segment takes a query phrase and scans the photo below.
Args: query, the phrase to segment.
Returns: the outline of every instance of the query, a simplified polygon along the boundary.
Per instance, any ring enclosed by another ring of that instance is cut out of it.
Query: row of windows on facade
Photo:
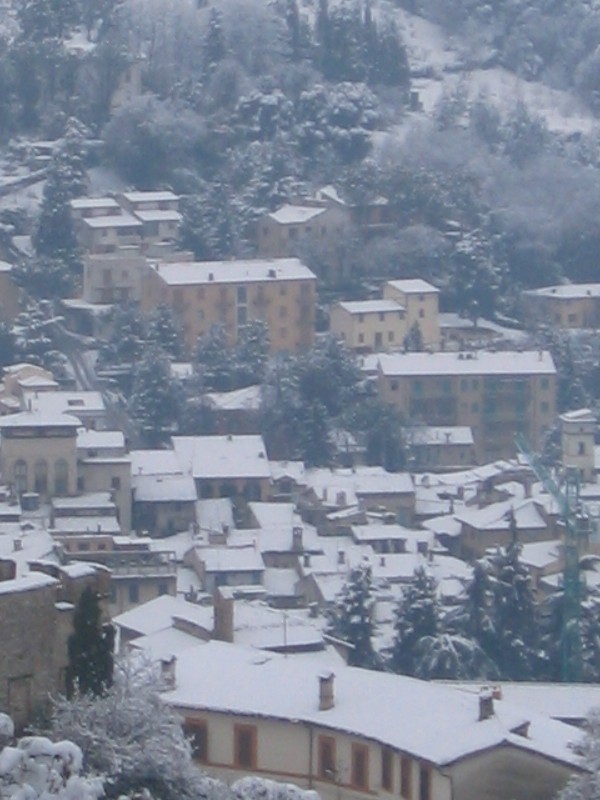
[[[132,604],[136,604],[140,602],[140,585],[138,581],[129,581],[127,584],[127,592],[128,602]],[[115,581],[112,580],[110,590],[110,603],[114,605],[117,603],[117,585]],[[162,596],[169,593],[169,588],[167,583],[163,581],[159,581],[157,589],[157,596]]]
[[[477,378],[469,379],[461,378],[459,384],[460,391],[467,392],[471,390],[476,391],[483,387],[484,392],[497,393],[506,387],[507,391],[502,394],[506,395],[515,396],[528,394],[529,386],[527,379],[504,382],[500,382],[493,378],[486,378],[481,381]],[[426,382],[429,388],[434,387],[449,395],[453,390],[453,382],[451,378],[438,378],[432,376],[424,380],[416,379],[411,381],[410,388],[412,394],[423,394]],[[548,390],[550,386],[549,378],[543,377],[540,382],[540,390]],[[390,379],[390,388],[394,391],[398,390],[400,383],[399,379]]]
[[[248,287],[244,285],[238,285],[233,287],[235,294],[237,304],[244,304],[248,302]],[[189,289],[178,289],[173,290],[173,301],[175,305],[179,305],[183,303],[185,297],[188,296]],[[259,285],[255,291],[255,295],[254,302],[266,301],[265,288]],[[224,285],[219,288],[219,293],[221,301],[227,301],[230,293],[230,289]],[[311,291],[311,285],[305,282],[299,284],[301,296],[309,295]],[[199,301],[205,299],[205,288],[200,287],[196,289],[196,297]],[[286,296],[288,292],[288,286],[284,283],[279,284],[279,296]]]
[[[34,463],[33,470],[33,488],[36,493],[41,494],[47,494],[49,486],[49,466],[46,460],[40,459]],[[68,493],[69,483],[69,467],[68,462],[64,459],[58,459],[54,464],[54,493],[59,495]],[[13,468],[14,484],[15,488],[18,493],[23,493],[28,491],[29,485],[29,464],[24,460],[21,459],[16,461]]]
[[[431,768],[424,764],[419,765],[418,774],[418,794],[415,794],[413,785],[414,769],[413,759],[403,755],[397,756],[396,752],[388,747],[382,746],[380,750],[379,779],[381,788],[387,792],[392,793],[398,789],[400,797],[409,800],[431,800]],[[248,724],[235,724],[234,729],[233,766],[240,769],[255,770],[260,769],[258,762],[258,731],[256,726]],[[336,740],[333,736],[320,735],[317,741],[318,750],[317,779],[342,786],[344,782],[337,765],[336,754]],[[370,750],[368,745],[354,742],[351,747],[351,762],[348,788],[363,791],[373,790],[370,772]],[[210,764],[210,753],[208,723],[195,720],[186,723],[185,730],[191,742],[193,756],[196,760],[206,764]]]

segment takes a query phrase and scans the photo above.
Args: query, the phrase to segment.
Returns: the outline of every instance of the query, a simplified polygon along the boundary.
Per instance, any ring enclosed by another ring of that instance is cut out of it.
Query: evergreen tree
[[[50,332],[51,324],[47,311],[39,304],[31,304],[26,311],[22,312],[16,317],[13,327],[14,339],[16,351],[15,356],[16,360],[37,365],[49,370],[58,381],[66,377],[66,358],[60,351],[56,349]]]
[[[150,315],[147,321],[146,332],[146,341],[151,344],[159,348],[173,360],[177,360],[182,357],[183,349],[180,330],[176,325],[173,314],[169,306],[163,305],[159,305]]]
[[[182,409],[182,398],[179,384],[171,377],[170,362],[162,350],[151,344],[145,351],[142,359],[135,368],[130,406],[131,414],[149,446],[155,447],[165,442],[168,437],[177,432]]]
[[[369,564],[363,563],[351,570],[345,583],[336,600],[335,606],[330,615],[329,628],[331,634],[349,643],[351,647],[348,662],[351,666],[356,666],[370,668],[377,666],[378,658],[374,650],[372,641],[374,632],[373,614],[374,596],[371,571]]]
[[[67,695],[71,696],[76,693],[101,696],[112,684],[114,635],[113,625],[103,623],[98,593],[86,586],[81,595],[75,611],[73,622],[73,631],[68,640]]]
[[[424,339],[418,320],[416,320],[413,324],[404,338],[403,345],[407,352],[422,352],[425,348]]]
[[[65,298],[71,295],[75,287],[75,281],[73,273],[66,262],[62,259],[40,256],[36,256],[25,259],[16,265],[14,271],[15,279],[21,287],[25,289],[28,294],[37,299]]]
[[[203,45],[202,59],[204,72],[206,76],[210,76],[215,70],[219,63],[225,58],[226,52],[226,46],[222,23],[222,17],[219,11],[215,8],[211,8],[209,16],[208,26]]]
[[[414,658],[414,673],[416,677],[427,680],[476,680],[498,678],[498,671],[494,664],[486,655],[476,642],[463,636],[446,632],[431,636],[425,636],[415,645]]]
[[[14,332],[9,324],[5,320],[0,320],[0,369],[11,364],[15,363],[16,355],[16,345]]]
[[[269,359],[270,341],[268,325],[263,320],[249,320],[239,334],[234,356],[236,364],[236,385],[240,388],[262,382],[265,376]]]
[[[27,40],[37,42],[50,38],[62,39],[67,36],[71,29],[79,21],[79,8],[76,0],[20,0],[17,6],[17,15],[21,28],[22,37]]]
[[[209,331],[198,339],[195,354],[195,361],[202,391],[228,391],[235,388],[235,365],[232,358],[232,352],[228,346],[227,333],[224,325],[213,325]]]
[[[404,674],[415,675],[419,659],[419,644],[427,637],[436,638],[440,630],[440,613],[437,595],[437,585],[435,579],[429,575],[423,567],[418,567],[404,590],[395,612],[394,639],[390,656],[390,666],[393,671]]]
[[[497,634],[493,657],[503,678],[515,680],[527,680],[533,676],[537,646],[537,633],[534,604],[531,589],[531,580],[528,570],[520,561],[520,546],[516,539],[504,550],[500,550],[491,558],[493,598],[493,623]]]
[[[120,365],[134,365],[142,355],[145,339],[145,329],[142,317],[136,304],[132,303],[124,303],[114,307],[112,314],[111,334],[99,351],[98,366],[102,368]]]
[[[494,610],[493,606],[494,594],[489,563],[485,561],[477,561],[474,565],[472,578],[466,588],[466,602],[459,621],[459,629],[467,636],[477,642],[484,652],[492,658],[496,655],[497,643],[497,635],[494,622]]]
[[[333,459],[334,449],[331,437],[331,422],[325,406],[318,400],[313,400],[302,404],[296,411],[293,418],[294,436],[297,448],[295,456],[303,461],[309,466],[327,466],[331,464]]]

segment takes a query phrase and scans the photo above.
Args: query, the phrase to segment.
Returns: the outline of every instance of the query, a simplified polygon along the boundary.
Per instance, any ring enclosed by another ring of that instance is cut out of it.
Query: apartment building
[[[349,302],[343,301],[339,302],[332,307],[330,315],[330,329],[332,334],[342,339],[347,347],[360,353],[393,351],[402,348],[411,328],[418,325],[425,348],[438,350],[440,342],[440,331],[438,315],[438,300],[439,290],[427,282],[420,279],[388,281],[384,286],[382,299]]]
[[[330,314],[330,330],[333,335],[340,338],[348,349],[354,350],[359,353],[379,352],[401,348],[407,332],[405,308],[393,300],[374,300],[348,302],[342,301],[332,306]]]
[[[420,278],[393,280],[386,283],[383,288],[383,299],[394,300],[405,309],[405,320],[407,332],[418,323],[425,346],[435,349],[439,349],[440,337],[439,314],[439,290],[431,284]]]
[[[324,247],[332,247],[351,229],[351,221],[349,212],[345,207],[328,205],[324,201],[307,201],[303,204],[288,204],[271,213],[265,215],[257,221],[257,244],[258,254],[263,257],[283,257],[297,255],[299,247],[307,243]]]
[[[589,328],[594,329],[600,327],[600,283],[589,283],[587,284],[562,284],[524,291],[523,300],[527,310],[527,319],[533,319],[542,324],[547,324],[557,326],[561,328]]]
[[[379,357],[378,382],[380,397],[399,409],[409,422],[437,426],[466,426],[472,429],[477,461],[481,463],[515,455],[514,436],[518,431],[524,434],[535,449],[541,445],[545,430],[554,423],[556,412],[556,371],[551,355],[547,351],[498,352],[476,351],[478,352],[384,354]]]
[[[305,656],[303,660],[213,641],[180,651],[169,667],[170,686],[162,698],[184,718],[194,757],[210,775],[232,781],[239,775],[254,774],[287,781],[316,791],[324,800],[359,800],[366,797],[412,800],[550,800],[580,764],[570,745],[580,734],[570,726],[494,697],[490,688],[480,694],[397,675],[337,665],[334,672],[323,665],[323,661]]]
[[[268,325],[272,352],[308,350],[313,343],[316,287],[316,275],[297,258],[280,259],[255,259],[232,261],[156,263],[147,273],[142,300],[142,310],[147,313],[162,304],[170,307],[180,322],[188,348],[193,351],[199,337],[208,332],[213,325],[223,324],[227,332],[229,344],[234,346],[240,332],[251,319],[261,319]]]

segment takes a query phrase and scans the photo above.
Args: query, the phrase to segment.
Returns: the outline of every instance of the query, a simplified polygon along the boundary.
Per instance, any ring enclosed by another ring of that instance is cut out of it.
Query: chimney
[[[213,635],[215,639],[226,642],[233,643],[234,639],[234,600],[233,596],[230,592],[217,586],[214,593],[214,614]]]
[[[494,697],[493,690],[488,687],[485,687],[480,690],[479,699],[479,721],[483,721],[491,718],[494,714]]]
[[[334,672],[327,672],[319,675],[319,710],[324,711],[333,708],[335,704],[334,695]]]
[[[296,552],[302,551],[303,547],[303,528],[299,526],[294,526],[292,530],[292,549]]]
[[[176,658],[174,655],[169,658],[164,658],[160,660],[161,676],[163,683],[166,689],[174,689],[176,685]]]

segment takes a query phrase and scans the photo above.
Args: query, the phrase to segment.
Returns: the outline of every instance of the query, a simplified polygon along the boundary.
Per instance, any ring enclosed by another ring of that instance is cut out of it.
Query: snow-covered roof
[[[181,654],[176,663],[176,688],[163,694],[164,701],[179,709],[190,708],[306,723],[341,731],[376,741],[436,765],[447,765],[487,749],[507,744],[536,752],[570,765],[577,765],[577,758],[569,744],[582,735],[573,728],[546,718],[547,724],[539,739],[530,728],[529,739],[515,732],[531,721],[531,716],[505,702],[495,702],[495,712],[490,718],[479,721],[479,697],[448,687],[403,676],[342,666],[336,668],[334,679],[334,706],[326,711],[319,710],[318,695],[322,663],[305,658],[301,661],[272,654],[258,653],[220,642],[210,642]]]
[[[203,499],[196,502],[196,518],[202,535],[209,533],[222,533],[224,529],[231,530],[234,528],[234,524],[233,504],[231,498],[215,498],[211,499]]]
[[[21,413],[8,415],[0,418],[0,429],[10,429],[40,427],[46,428],[50,427],[73,428],[78,428],[81,424],[80,420],[74,416],[67,414],[39,412],[31,412],[27,411]]]
[[[150,202],[175,202],[179,201],[179,196],[168,190],[162,190],[158,191],[131,191],[123,192],[122,197],[131,204],[138,204]]]
[[[417,278],[415,279],[404,279],[390,281],[386,284],[406,294],[439,293],[439,289],[422,279]]]
[[[316,280],[315,274],[297,258],[278,258],[276,259],[242,259],[230,261],[196,262],[161,262],[154,268],[165,283],[172,286],[197,285],[211,283],[242,283],[299,280]]]
[[[410,494],[414,492],[414,487],[411,475],[407,473],[389,473],[381,467],[370,467],[359,466],[349,469],[312,468],[306,471],[306,483],[323,503],[338,506],[344,506],[357,505],[357,497],[375,494]]]
[[[132,475],[132,486],[135,502],[196,502],[197,496],[194,479],[188,475]]]
[[[272,219],[279,224],[303,224],[323,214],[327,209],[321,206],[305,206],[288,204],[267,215]]]
[[[471,428],[467,426],[421,426],[410,429],[411,444],[418,445],[436,446],[441,445],[459,445],[466,446],[473,445],[474,440]]]
[[[116,517],[104,516],[75,516],[69,517],[65,516],[55,517],[52,529],[55,533],[60,534],[94,533],[101,534],[119,534],[121,531],[120,525]]]
[[[112,197],[104,196],[106,197],[81,197],[70,200],[70,207],[77,210],[95,209],[98,208],[119,209],[120,207],[118,202]]]
[[[344,310],[353,315],[381,313],[389,313],[402,314],[406,311],[403,306],[393,300],[378,299],[373,300],[357,301],[340,301],[337,305]]]
[[[306,480],[305,475],[305,466],[303,461],[275,461],[271,460],[270,463],[272,479],[276,481],[287,478],[293,481],[298,485],[305,485]]]
[[[10,263],[3,260],[0,260],[0,272],[11,272],[13,269],[13,265]]]
[[[581,299],[587,297],[600,297],[600,283],[590,283],[574,284],[566,283],[535,289],[527,290],[523,292],[526,295],[545,297],[552,297],[561,300]]]
[[[225,392],[211,392],[203,395],[203,402],[207,403],[214,409],[222,411],[230,411],[234,410],[245,411],[258,411],[261,404],[262,389],[260,385],[254,385],[231,391]]]
[[[77,448],[82,449],[97,450],[116,449],[120,450],[125,448],[125,441],[124,434],[120,431],[113,430],[109,431],[101,431],[90,429],[81,428],[77,434]]]
[[[227,435],[223,436],[180,436],[172,437],[174,449],[183,471],[196,479],[259,478],[270,479],[271,475],[268,459],[262,436],[258,435]]]
[[[449,375],[505,375],[534,374],[553,375],[557,372],[551,355],[548,351],[476,351],[468,353],[451,352],[379,354],[379,367],[383,375],[395,377],[414,376]]]
[[[293,526],[302,526],[303,523],[293,503],[259,502],[251,502],[247,505],[249,509],[260,528],[284,528],[291,532]]]
[[[23,400],[25,407],[34,412],[38,412],[50,415],[69,413],[76,416],[82,413],[87,416],[91,414],[104,414],[106,410],[105,404],[101,393],[97,391],[57,391],[37,392],[29,390],[23,393]]]
[[[81,221],[83,225],[93,229],[120,228],[129,228],[134,227],[142,229],[143,223],[133,215],[125,213],[117,215],[109,215],[93,217],[84,217]]]
[[[56,579],[42,572],[32,571],[21,577],[9,580],[0,581],[0,595],[24,592],[51,586],[58,586],[60,582]]]
[[[260,552],[253,547],[205,547],[196,549],[199,560],[203,563],[205,573],[251,572],[262,572],[264,568],[264,563]]]
[[[112,620],[117,626],[126,628],[135,633],[146,635],[173,627],[173,619],[177,618],[189,621],[208,630],[212,630],[212,609],[196,605],[181,598],[165,594],[116,616]]]
[[[180,222],[182,218],[181,214],[178,211],[170,209],[135,209],[135,216],[143,222]]]
[[[561,557],[561,551],[563,546],[560,540],[549,540],[538,542],[524,543],[521,547],[520,559],[523,564],[530,567],[542,568],[554,565],[558,568]]]
[[[67,511],[88,510],[93,509],[98,510],[102,509],[107,510],[111,510],[116,507],[111,497],[111,493],[107,491],[99,491],[97,492],[87,492],[77,496],[71,497],[56,497],[52,498],[52,505],[55,510],[62,512]]]
[[[470,509],[466,508],[455,513],[456,519],[478,530],[509,530],[511,523],[511,518],[514,514],[517,530],[538,529],[543,529],[547,528],[547,523],[540,511],[538,504],[534,499],[528,498],[520,502],[516,502],[512,499],[488,505],[482,508]]]
[[[155,475],[182,474],[182,468],[178,460],[174,450],[152,450],[135,450],[130,452],[132,476],[145,475]]]

